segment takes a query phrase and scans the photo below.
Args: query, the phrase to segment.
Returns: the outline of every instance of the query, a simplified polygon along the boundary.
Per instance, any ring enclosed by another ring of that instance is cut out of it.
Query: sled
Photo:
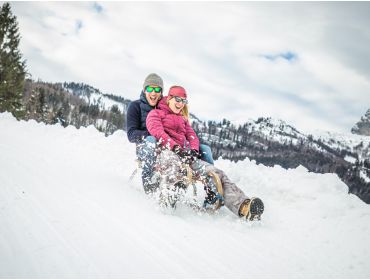
[[[158,199],[160,206],[175,209],[177,204],[181,203],[188,206],[198,212],[202,212],[213,213],[220,209],[224,204],[223,198],[224,194],[221,181],[218,175],[213,171],[208,172],[208,176],[214,183],[217,192],[215,201],[212,203],[205,203],[205,199],[202,205],[199,201],[198,190],[197,185],[202,185],[203,187],[205,183],[200,177],[196,176],[188,164],[183,164],[182,169],[184,173],[179,174],[178,178],[182,178],[169,184],[164,184],[162,180],[159,185]],[[142,167],[141,160],[137,160],[137,166],[130,177],[130,182]],[[192,190],[191,199],[182,199]],[[176,185],[183,185],[179,188],[176,188]],[[162,174],[160,174],[161,178],[162,179]]]
[[[197,195],[196,183],[200,181],[203,185],[204,183],[201,179],[195,176],[189,165],[185,165],[184,168],[186,168],[187,172],[186,182],[188,186],[192,185],[194,194]],[[210,176],[214,182],[218,194],[223,198],[224,195],[221,181],[219,177],[214,171],[210,171],[209,173],[208,171],[208,176]],[[215,211],[219,209],[223,206],[223,199],[216,199],[218,200],[214,203],[213,204],[213,210]]]

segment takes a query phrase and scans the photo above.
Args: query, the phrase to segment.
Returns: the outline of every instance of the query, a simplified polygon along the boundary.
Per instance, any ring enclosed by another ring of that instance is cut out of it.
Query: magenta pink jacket
[[[164,147],[168,144],[170,149],[172,149],[174,145],[178,145],[182,148],[186,147],[192,149],[199,151],[199,140],[191,126],[188,120],[187,120],[180,114],[174,114],[166,103],[167,97],[163,97],[159,103],[157,109],[152,110],[148,115],[146,121],[146,125],[148,130],[150,134],[160,141],[160,142]]]

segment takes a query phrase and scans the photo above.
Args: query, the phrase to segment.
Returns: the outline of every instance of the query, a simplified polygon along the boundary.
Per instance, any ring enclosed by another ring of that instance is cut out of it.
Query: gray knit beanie
[[[156,85],[162,88],[162,92],[163,90],[163,82],[162,78],[158,75],[154,73],[150,73],[146,78],[143,85],[143,89],[145,90],[145,88],[149,85]]]

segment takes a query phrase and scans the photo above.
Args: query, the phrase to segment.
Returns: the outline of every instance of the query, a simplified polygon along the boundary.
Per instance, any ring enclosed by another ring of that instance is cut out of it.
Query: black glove
[[[192,165],[196,160],[201,158],[201,156],[197,150],[193,149],[192,150],[188,150],[184,151],[184,158],[185,158],[184,162],[187,164]]]
[[[185,154],[186,159],[185,163],[190,164],[188,165],[192,165],[196,160],[201,158],[201,156],[197,150],[193,149],[191,150],[186,150],[186,156]]]
[[[180,157],[182,157],[182,154],[183,152],[180,146],[178,145],[174,145],[172,149],[173,152]]]
[[[199,159],[201,159],[201,155],[197,150],[193,149],[192,149],[190,153],[191,153],[191,157],[192,156],[194,160]]]
[[[178,155],[181,161],[182,162],[186,164],[190,164],[190,159],[191,155],[190,154],[190,150],[184,150],[178,145],[174,145],[174,148],[173,146],[172,151],[177,155]]]
[[[187,164],[191,165],[196,159],[200,159],[201,157],[201,156],[198,151],[194,149],[190,150],[189,149],[185,150],[181,149],[182,148],[178,145],[175,145],[172,149],[172,151],[180,157],[181,161]]]

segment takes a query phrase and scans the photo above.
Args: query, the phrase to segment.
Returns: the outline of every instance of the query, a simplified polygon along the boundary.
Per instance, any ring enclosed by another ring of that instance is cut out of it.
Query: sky
[[[225,118],[236,124],[261,117],[271,117],[283,120],[303,132],[308,133],[317,130],[348,132],[370,107],[370,2],[102,2],[11,2],[13,12],[17,17],[22,37],[20,47],[32,78],[50,82],[72,81],[86,83],[104,92],[122,96],[132,100],[139,98],[145,76],[154,71],[164,79],[164,95],[171,85],[180,85],[187,89],[190,111],[203,120],[221,120]]]

